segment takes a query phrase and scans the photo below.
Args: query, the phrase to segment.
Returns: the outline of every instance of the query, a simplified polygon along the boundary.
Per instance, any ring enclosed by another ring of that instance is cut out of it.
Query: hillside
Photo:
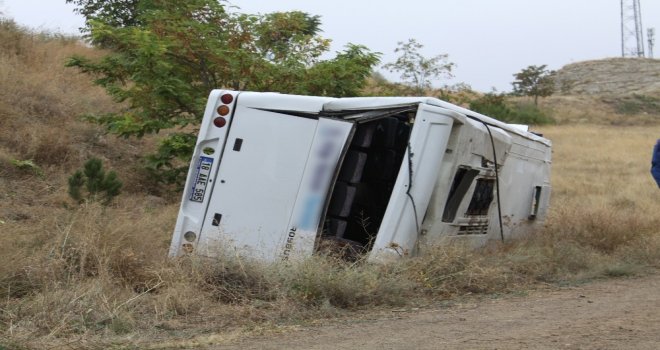
[[[636,94],[660,97],[660,60],[656,59],[624,58],[610,58],[606,59],[578,62],[567,65],[556,72],[557,91],[562,95],[585,95],[616,96]]]

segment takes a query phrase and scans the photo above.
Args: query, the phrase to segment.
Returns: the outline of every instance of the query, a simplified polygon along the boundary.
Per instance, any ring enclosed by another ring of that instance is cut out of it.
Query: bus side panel
[[[545,145],[514,136],[512,145],[507,161],[501,169],[500,176],[501,200],[505,239],[531,233],[534,229],[539,229],[545,220],[551,190],[550,183],[550,173],[551,157],[550,148]],[[491,216],[491,222],[497,222],[497,213],[493,212]],[[499,236],[499,227],[491,227],[491,231],[497,231]],[[531,215],[533,211],[535,215]]]

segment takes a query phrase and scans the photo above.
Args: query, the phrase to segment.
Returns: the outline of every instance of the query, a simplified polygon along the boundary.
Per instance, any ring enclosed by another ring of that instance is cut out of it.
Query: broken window
[[[541,192],[542,189],[541,186],[535,186],[534,190],[534,194],[533,194],[531,207],[530,214],[528,218],[530,220],[534,220],[538,214],[540,204]]]
[[[479,171],[474,169],[460,168],[457,171],[453,181],[443,213],[442,222],[453,222],[455,218],[458,208],[474,179],[479,173]]]
[[[355,132],[338,174],[328,207],[324,228],[324,236],[358,244],[368,249],[379,229],[392,193],[409,141],[411,127],[408,114],[397,114],[357,124]]]
[[[466,215],[471,216],[483,216],[488,214],[488,210],[493,199],[493,192],[495,185],[495,180],[493,179],[481,178],[477,180],[474,192],[466,214]]]

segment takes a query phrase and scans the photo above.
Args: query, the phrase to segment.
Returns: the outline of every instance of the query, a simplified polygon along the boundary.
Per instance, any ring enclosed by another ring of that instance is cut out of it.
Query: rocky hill
[[[567,65],[556,72],[557,93],[563,95],[587,95],[618,96],[635,94],[660,97],[660,59],[631,58],[610,58],[606,59],[579,62]]]

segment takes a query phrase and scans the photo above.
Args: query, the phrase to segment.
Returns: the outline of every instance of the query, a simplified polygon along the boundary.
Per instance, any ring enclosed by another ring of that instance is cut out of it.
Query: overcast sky
[[[390,0],[371,1],[361,0],[283,0],[275,1],[231,0],[239,9],[233,10],[248,13],[264,13],[276,11],[299,10],[322,17],[323,36],[333,40],[332,50],[341,50],[346,43],[362,44],[383,54],[383,64],[395,60],[393,51],[399,41],[415,38],[425,46],[422,52],[426,57],[447,52],[451,61],[456,63],[455,78],[449,81],[436,82],[436,85],[464,82],[481,91],[488,91],[493,87],[505,92],[511,89],[512,74],[530,65],[546,64],[552,69],[558,69],[567,64],[578,61],[621,56],[620,25],[620,0],[439,0],[433,1],[411,0],[396,1]],[[0,0],[0,11],[20,24],[39,29],[56,30],[67,33],[76,33],[84,20],[72,13],[73,6],[65,4],[65,0]],[[641,0],[644,28],[654,27],[660,35],[660,0]],[[660,57],[660,40],[656,41],[655,57]],[[383,72],[390,80],[398,80],[398,75]]]

